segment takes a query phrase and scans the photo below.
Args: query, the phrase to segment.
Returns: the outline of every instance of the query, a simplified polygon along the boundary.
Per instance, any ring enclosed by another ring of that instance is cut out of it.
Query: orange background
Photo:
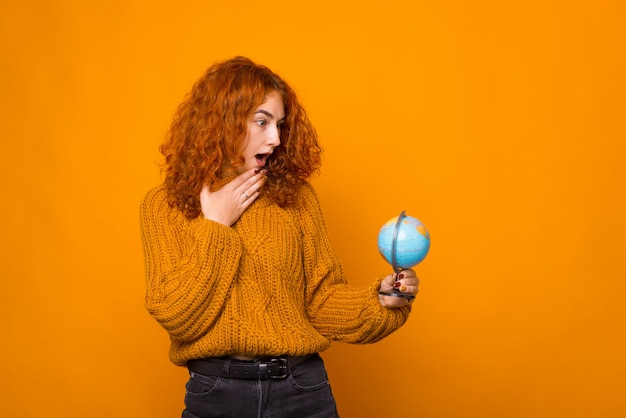
[[[186,371],[167,362],[168,337],[143,309],[143,257],[138,228],[138,205],[144,193],[159,181],[158,150],[175,108],[196,80],[211,63],[241,53],[271,67],[294,85],[318,129],[325,151],[321,177],[314,179],[332,239],[352,284],[365,287],[377,275],[391,270],[377,253],[376,238],[380,225],[403,210],[425,222],[433,238],[430,256],[416,269],[423,282],[413,313],[405,327],[378,344],[367,346],[334,345],[324,356],[343,417],[616,417],[626,415],[625,249],[626,7],[622,1],[318,1],[314,2],[110,1],[3,1],[0,5],[2,163],[0,167],[2,202],[2,321],[0,415],[7,417],[179,417]]]

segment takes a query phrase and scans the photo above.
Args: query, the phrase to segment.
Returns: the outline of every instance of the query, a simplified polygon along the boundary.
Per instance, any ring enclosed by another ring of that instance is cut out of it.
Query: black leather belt
[[[288,376],[293,368],[317,354],[312,354],[305,356],[290,356],[278,357],[260,360],[248,361],[244,361],[227,358],[213,358],[197,359],[188,361],[187,366],[190,371],[200,374],[229,378],[261,380],[274,379],[282,379]]]

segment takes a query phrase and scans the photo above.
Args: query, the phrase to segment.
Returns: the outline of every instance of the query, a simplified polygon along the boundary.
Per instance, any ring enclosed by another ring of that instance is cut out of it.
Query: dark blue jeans
[[[182,414],[182,418],[207,418],[212,417],[257,418],[332,418],[338,417],[335,401],[331,390],[323,360],[316,355],[293,368],[286,378],[278,380],[258,380],[232,379],[203,375],[192,372],[186,386],[185,404],[186,408]]]

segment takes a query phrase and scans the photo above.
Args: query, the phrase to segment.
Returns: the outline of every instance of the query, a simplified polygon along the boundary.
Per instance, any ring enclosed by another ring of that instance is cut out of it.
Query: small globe
[[[428,254],[430,247],[430,236],[428,231],[424,225],[418,219],[404,214],[404,213],[387,221],[382,227],[378,236],[378,249],[384,259],[395,268],[404,269],[410,268],[421,262]],[[394,247],[393,244],[398,218],[400,222],[397,233],[395,247],[395,266],[392,252]]]

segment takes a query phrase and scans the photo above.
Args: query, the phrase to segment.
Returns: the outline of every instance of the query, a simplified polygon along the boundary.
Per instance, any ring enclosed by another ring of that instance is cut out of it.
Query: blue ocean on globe
[[[393,265],[392,250],[395,231],[398,218],[401,218],[396,240],[395,252],[396,264],[394,268],[406,269],[414,266],[421,262],[428,254],[430,247],[430,236],[428,231],[421,221],[413,217],[401,215],[393,218],[386,222],[382,227],[378,236],[378,248],[380,253],[388,263]]]

